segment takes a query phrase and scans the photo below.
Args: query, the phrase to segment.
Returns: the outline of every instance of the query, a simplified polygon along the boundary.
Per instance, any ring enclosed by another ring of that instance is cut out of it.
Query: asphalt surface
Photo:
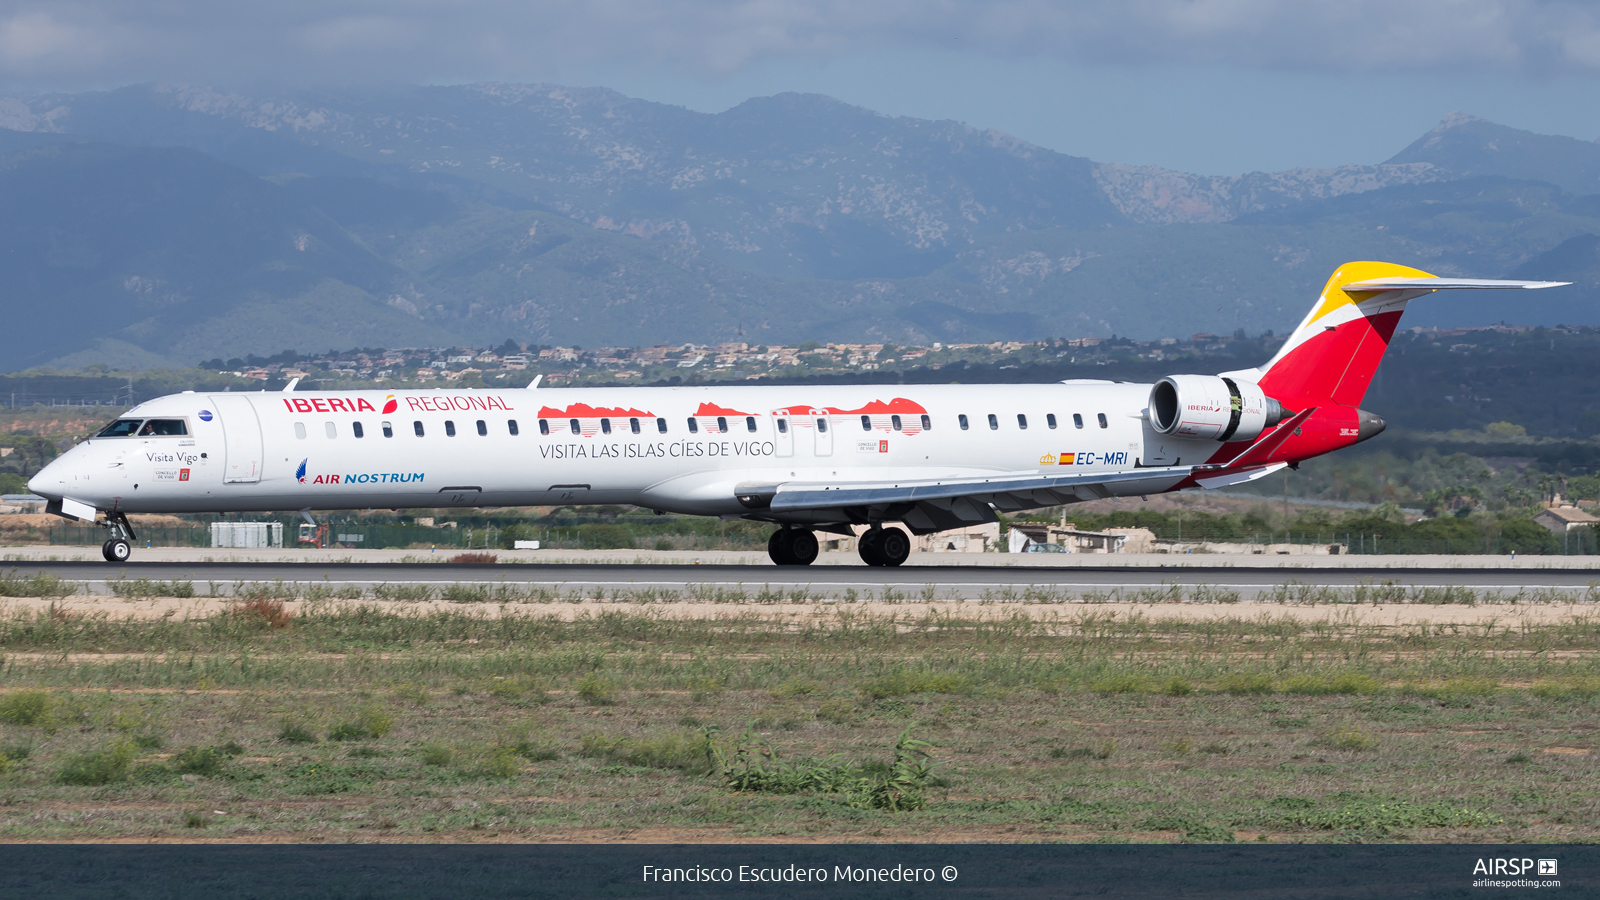
[[[1307,570],[1213,566],[1115,568],[926,566],[885,569],[851,566],[777,567],[773,566],[604,564],[472,565],[440,563],[369,563],[129,562],[120,566],[101,562],[19,561],[5,564],[23,575],[46,573],[85,584],[91,593],[109,593],[109,580],[141,578],[215,583],[220,593],[239,583],[283,581],[337,585],[500,583],[567,590],[649,588],[680,591],[700,587],[795,589],[808,588],[823,592],[892,589],[917,592],[932,584],[942,596],[981,596],[984,592],[1041,587],[1078,590],[1207,585],[1241,591],[1247,598],[1261,590],[1289,582],[1337,587],[1391,583],[1415,587],[1453,586],[1500,591],[1554,589],[1581,592],[1600,584],[1600,569],[1352,568]]]

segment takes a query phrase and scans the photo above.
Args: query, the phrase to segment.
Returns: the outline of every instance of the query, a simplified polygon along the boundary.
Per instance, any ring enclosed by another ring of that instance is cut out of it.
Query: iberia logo
[[[296,478],[301,483],[305,483],[307,470],[308,458],[306,458],[300,463],[296,472]]]
[[[387,397],[381,411],[381,414],[389,414],[396,411],[398,403],[395,395],[391,393]]]

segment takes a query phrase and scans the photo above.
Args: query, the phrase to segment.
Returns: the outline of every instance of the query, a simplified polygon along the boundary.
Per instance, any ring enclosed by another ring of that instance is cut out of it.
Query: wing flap
[[[773,512],[925,503],[955,511],[960,500],[990,502],[1007,509],[1025,509],[1090,499],[1160,491],[1188,477],[1194,469],[1189,465],[1066,475],[1001,474],[990,477],[920,481],[865,483],[840,485],[793,483],[779,485],[769,504]]]

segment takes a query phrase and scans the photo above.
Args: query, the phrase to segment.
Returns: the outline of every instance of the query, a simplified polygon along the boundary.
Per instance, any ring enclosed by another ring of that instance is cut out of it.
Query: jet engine
[[[1267,396],[1256,383],[1220,376],[1176,375],[1164,378],[1153,387],[1149,400],[1149,418],[1156,431],[1175,437],[1216,440],[1220,442],[1253,440],[1266,429],[1276,425],[1293,414],[1284,410],[1279,402]]]

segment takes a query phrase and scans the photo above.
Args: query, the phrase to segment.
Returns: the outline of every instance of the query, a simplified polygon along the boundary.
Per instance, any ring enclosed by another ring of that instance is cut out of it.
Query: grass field
[[[1091,603],[697,604],[662,596],[647,604],[495,603],[466,591],[455,604],[350,598],[288,604],[264,592],[238,605],[134,615],[115,605],[13,605],[0,613],[0,840],[464,841],[1589,841],[1600,837],[1600,783],[1596,770],[1600,619],[1581,604],[1542,618],[1503,604],[1460,607],[1449,620],[1410,621],[1411,606],[1224,604],[1111,608]]]

